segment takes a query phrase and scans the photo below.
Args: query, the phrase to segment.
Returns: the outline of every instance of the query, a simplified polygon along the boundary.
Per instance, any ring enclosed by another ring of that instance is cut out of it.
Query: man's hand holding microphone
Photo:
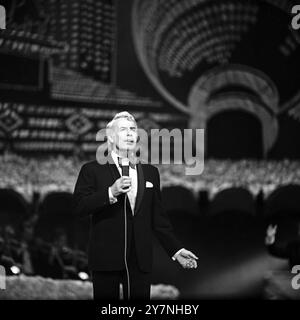
[[[131,189],[131,178],[128,176],[122,176],[114,182],[114,184],[110,187],[111,189],[112,194],[114,197],[118,197],[120,194],[129,192]]]
[[[132,184],[132,180],[130,176],[129,175],[129,159],[125,158],[124,160],[124,157],[121,161],[121,171],[122,176],[114,182],[114,184],[110,187],[112,194],[115,198],[120,195],[120,194],[129,192],[131,189]]]

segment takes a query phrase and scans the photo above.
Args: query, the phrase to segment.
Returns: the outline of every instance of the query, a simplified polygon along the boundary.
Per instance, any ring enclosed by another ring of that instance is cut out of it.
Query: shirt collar
[[[118,167],[119,167],[118,160],[118,156],[115,151],[112,150],[111,153],[112,158],[114,162],[117,166]]]
[[[115,164],[116,164],[116,166],[120,168],[119,162],[118,160],[119,156],[121,159],[122,157],[121,158],[113,149],[111,152],[111,155]],[[130,160],[133,165],[137,164],[134,162],[134,161]]]

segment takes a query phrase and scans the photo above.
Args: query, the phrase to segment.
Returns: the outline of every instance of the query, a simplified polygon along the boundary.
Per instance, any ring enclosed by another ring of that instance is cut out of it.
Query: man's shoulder
[[[90,167],[95,165],[96,160],[91,160],[89,161],[88,161],[82,164],[82,167]]]
[[[95,168],[100,168],[104,166],[106,164],[104,163],[102,164],[100,163],[96,160],[90,160],[92,161],[85,162],[82,166],[82,170],[91,170]]]
[[[155,166],[149,163],[143,162],[139,162],[142,164],[143,168],[143,169],[153,172],[159,172],[158,168]]]

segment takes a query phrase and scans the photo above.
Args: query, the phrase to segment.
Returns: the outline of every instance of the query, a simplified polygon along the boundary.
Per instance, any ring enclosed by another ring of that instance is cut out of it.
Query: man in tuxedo
[[[106,163],[95,160],[83,165],[78,176],[74,192],[74,203],[77,214],[83,216],[90,215],[91,221],[90,238],[88,252],[89,266],[92,276],[94,295],[94,299],[116,299],[120,298],[119,285],[123,283],[123,293],[124,299],[150,299],[150,288],[153,252],[152,243],[153,232],[157,236],[162,246],[171,258],[185,268],[196,268],[198,257],[190,251],[186,250],[175,236],[170,222],[162,204],[160,188],[160,177],[157,167],[139,162],[135,156],[136,145],[138,137],[137,125],[133,116],[127,112],[121,112],[115,116],[107,126],[107,135],[109,150]],[[127,168],[121,162],[130,160],[127,176],[122,176],[122,172]]]

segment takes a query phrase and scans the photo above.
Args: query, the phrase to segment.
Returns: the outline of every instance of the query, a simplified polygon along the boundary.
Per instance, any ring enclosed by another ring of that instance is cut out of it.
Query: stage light
[[[80,272],[79,271],[78,276],[81,280],[88,280],[89,279],[89,275],[85,272]]]
[[[11,272],[15,275],[21,274],[20,273],[21,271],[19,267],[13,265],[13,266],[10,267]]]

